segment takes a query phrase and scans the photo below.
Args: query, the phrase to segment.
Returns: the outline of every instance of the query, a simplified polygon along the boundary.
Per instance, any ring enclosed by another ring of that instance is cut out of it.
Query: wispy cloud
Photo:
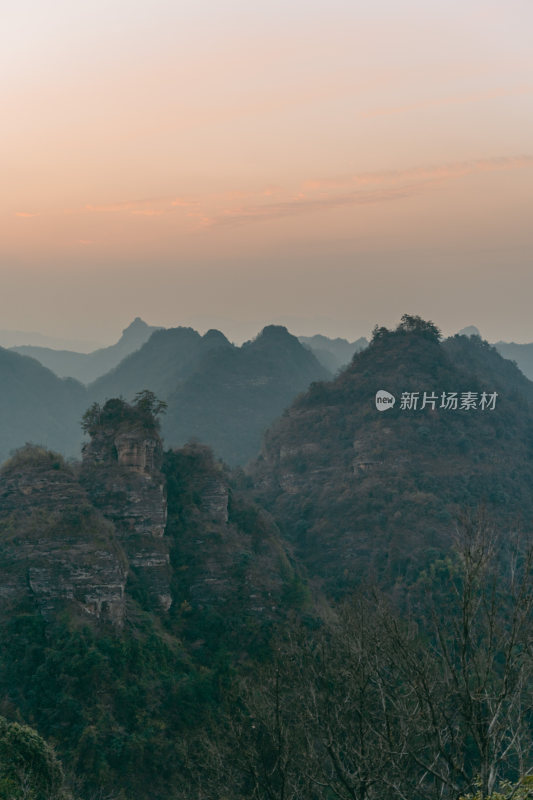
[[[305,214],[345,207],[371,205],[402,200],[434,190],[447,182],[477,173],[521,168],[533,166],[533,155],[523,154],[416,166],[400,169],[377,170],[324,177],[309,178],[293,188],[276,185],[263,186],[253,190],[232,189],[222,193],[204,194],[199,198],[176,196],[98,204],[87,204],[84,211],[94,213],[119,213],[150,218],[181,212],[182,222],[192,230],[237,226],[249,223],[294,217]]]
[[[310,191],[327,190],[352,185],[360,185],[409,180],[445,180],[451,178],[459,177],[476,172],[489,171],[525,167],[533,165],[533,156],[527,155],[506,157],[496,157],[485,159],[477,159],[458,162],[450,162],[438,165],[419,166],[398,170],[385,170],[364,172],[323,179],[310,179],[302,183],[301,191],[305,193]]]
[[[34,213],[30,212],[15,212],[15,216],[19,217],[20,218],[32,218],[40,216],[39,212]]]
[[[274,202],[264,201],[229,206],[207,218],[203,223],[203,227],[212,227],[238,225],[253,221],[272,220],[341,207],[369,205],[412,197],[435,188],[444,182],[475,173],[533,166],[533,156],[521,155],[509,157],[499,157],[408,168],[409,169],[366,172],[331,178],[306,180],[292,195]]]
[[[90,212],[96,213],[121,214],[150,217],[155,217],[170,213],[178,209],[189,209],[198,207],[200,201],[179,197],[160,197],[144,199],[114,202],[110,203],[86,204],[84,210]]]
[[[148,216],[154,216],[164,213],[165,207],[168,208],[173,205],[172,198],[166,197],[160,197],[158,198],[151,198],[99,204],[86,204],[85,210],[93,212],[108,213],[117,213],[124,212],[132,214],[140,214]]]
[[[160,209],[154,209],[149,208],[145,209],[133,209],[130,214],[150,217],[156,216],[160,216],[166,212]]]
[[[192,200],[179,197],[171,201],[171,207],[180,207],[187,208],[199,205],[199,200]]]
[[[420,193],[425,187],[425,182],[421,182],[394,187],[358,192],[338,193],[316,198],[306,196],[300,193],[292,199],[273,203],[252,205],[224,209],[221,213],[205,220],[207,227],[239,225],[247,222],[262,221],[267,221],[349,206],[369,205],[406,198]]]

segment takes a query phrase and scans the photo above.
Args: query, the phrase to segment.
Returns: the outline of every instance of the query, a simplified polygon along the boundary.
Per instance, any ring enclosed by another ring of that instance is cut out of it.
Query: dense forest
[[[16,451],[0,468],[0,798],[91,800],[384,800],[522,800],[533,795],[533,544],[530,491],[532,384],[479,337],[443,340],[434,324],[407,315],[395,330],[376,328],[372,341],[333,381],[316,383],[294,401],[266,435],[261,455],[246,469],[231,469],[199,441],[166,450],[161,435],[168,403],[141,389],[129,403],[122,398],[92,402],[82,418],[87,439],[80,463],[33,444]],[[381,415],[372,403],[377,390],[498,391],[498,403],[492,412],[390,410]],[[250,348],[254,358],[269,358],[265,339]],[[281,330],[272,330],[293,353],[300,352]]]

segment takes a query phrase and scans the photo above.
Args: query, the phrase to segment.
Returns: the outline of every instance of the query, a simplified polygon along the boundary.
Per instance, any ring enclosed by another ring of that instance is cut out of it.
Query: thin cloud
[[[20,218],[32,218],[40,216],[39,212],[34,213],[30,212],[15,212],[15,216],[19,217]]]
[[[185,218],[189,220],[192,230],[237,226],[258,221],[269,221],[342,207],[372,205],[404,199],[434,190],[446,182],[477,173],[528,167],[533,166],[533,155],[522,154],[515,156],[504,156],[411,167],[393,170],[377,170],[323,178],[310,178],[291,190],[272,185],[260,187],[255,191],[231,190],[221,194],[210,194],[199,200],[178,196],[95,205],[87,204],[86,211],[109,213],[120,212],[135,216],[156,217],[182,210]]]
[[[158,209],[154,209],[153,206],[168,206],[172,205],[172,198],[166,197],[162,198],[151,198],[139,200],[122,201],[118,202],[99,204],[85,204],[85,210],[93,212],[115,213],[120,212],[127,212],[133,214],[144,214],[150,216],[165,212]]]
[[[165,213],[163,210],[149,209],[132,209],[131,214],[151,217],[155,216],[159,216]]]
[[[183,198],[178,197],[171,201],[171,207],[183,207],[185,208],[199,205],[199,201],[195,200],[190,200]]]
[[[381,183],[388,181],[399,181],[417,179],[447,179],[461,176],[476,172],[525,167],[533,165],[533,156],[527,155],[521,155],[510,157],[497,157],[459,162],[451,162],[440,165],[420,166],[399,170],[384,170],[359,173],[327,179],[311,179],[304,182],[301,187],[302,192],[327,190],[352,185],[359,185]]]
[[[204,227],[234,226],[256,221],[266,221],[343,207],[374,204],[409,198],[435,188],[447,181],[475,173],[533,166],[533,156],[522,155],[510,157],[498,157],[397,170],[367,172],[333,179],[305,180],[300,190],[285,200],[274,202],[242,204],[232,207],[227,207],[204,222]]]

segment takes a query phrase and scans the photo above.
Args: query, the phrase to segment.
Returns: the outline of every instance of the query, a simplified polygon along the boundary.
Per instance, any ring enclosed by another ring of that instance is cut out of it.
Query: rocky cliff
[[[169,505],[168,535],[171,542],[172,583],[177,613],[180,608],[186,618],[188,613],[193,615],[194,624],[198,626],[199,615],[218,618],[217,626],[232,628],[240,620],[239,636],[243,636],[242,621],[246,619],[251,627],[260,626],[266,631],[270,623],[284,616],[288,609],[305,605],[307,597],[305,584],[272,518],[234,486],[232,473],[222,463],[215,460],[209,448],[198,444],[191,444],[165,454],[164,469],[168,483]]]
[[[120,401],[109,401],[85,427],[91,438],[84,448],[82,465],[68,466],[61,456],[36,446],[23,447],[1,468],[0,476],[0,599],[6,605],[27,601],[34,602],[46,618],[51,618],[67,604],[81,612],[122,626],[126,607],[127,581],[134,574],[155,606],[167,611],[171,604],[168,543],[164,536],[167,510],[165,480],[159,469],[162,456],[162,445],[148,408],[130,406]]]
[[[145,422],[141,415],[131,414],[132,407],[120,400],[111,400],[100,411],[100,420],[89,429],[90,441],[84,446],[80,480],[93,504],[109,520],[113,522],[116,535],[125,552],[130,566],[140,578],[146,591],[158,605],[167,610],[172,603],[169,585],[169,549],[165,534],[167,511],[165,479],[160,471],[162,456],[162,443],[156,428]]]
[[[0,601],[4,606],[15,605],[25,601],[34,601],[45,617],[50,618],[67,604],[85,613],[121,625],[123,620],[127,564],[125,555],[115,536],[114,527],[91,504],[73,469],[58,455],[37,447],[26,446],[6,463],[0,472]]]
[[[84,447],[82,462],[69,465],[59,455],[31,445],[17,452],[0,470],[0,601],[6,606],[28,602],[36,605],[46,619],[52,619],[67,606],[76,612],[120,625],[142,612],[165,614],[167,624],[195,628],[198,614],[217,617],[221,629],[260,624],[284,614],[286,608],[306,604],[306,587],[273,519],[234,487],[235,476],[202,445],[190,445],[164,454],[155,415],[159,402],[149,393],[144,393],[131,405],[118,398],[92,406],[84,416],[83,426],[89,438]],[[195,620],[186,617],[190,608]],[[172,620],[166,616],[172,606]]]

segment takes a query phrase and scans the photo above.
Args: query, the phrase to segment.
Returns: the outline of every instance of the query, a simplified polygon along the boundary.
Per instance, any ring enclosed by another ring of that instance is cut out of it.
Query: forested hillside
[[[119,397],[91,404],[81,421],[87,437],[81,462],[66,462],[60,454],[30,444],[16,452],[0,468],[0,795],[8,800],[149,800],[384,800],[525,800],[531,793],[533,701],[533,555],[531,485],[531,383],[482,339],[459,336],[442,342],[436,326],[407,315],[395,330],[376,328],[372,343],[333,381],[312,384],[267,433],[262,454],[247,471],[230,469],[200,442],[165,450],[160,424],[170,409],[149,390],[140,391],[130,403]],[[273,356],[296,374],[302,349],[284,329],[273,328],[248,345],[232,367],[237,349],[226,343],[209,355],[215,386],[223,374],[266,374]],[[375,394],[384,390],[398,399],[387,411],[378,411]]]
[[[350,366],[332,382],[315,384],[291,406],[266,435],[262,454],[252,468],[258,498],[268,506],[314,577],[319,577],[332,592],[342,592],[370,579],[392,588],[411,584],[427,561],[443,555],[449,547],[453,521],[461,507],[485,504],[507,528],[531,524],[533,507],[530,489],[533,477],[532,385],[515,366],[478,338],[456,337],[441,343],[436,327],[407,316],[396,330],[376,329],[371,346],[355,356]],[[375,396],[380,389],[395,395],[395,405],[383,413],[376,409]],[[494,408],[481,404],[482,393],[497,394]],[[417,407],[402,407],[402,394],[416,396]],[[461,409],[461,395],[471,392],[474,404]],[[456,392],[457,409],[447,395]],[[434,398],[423,407],[425,393]]]
[[[84,386],[71,379],[61,379],[34,359],[0,348],[0,460],[6,459],[12,449],[22,446],[27,442],[35,442],[61,451],[66,455],[79,455],[81,439],[79,421],[87,402]]]

